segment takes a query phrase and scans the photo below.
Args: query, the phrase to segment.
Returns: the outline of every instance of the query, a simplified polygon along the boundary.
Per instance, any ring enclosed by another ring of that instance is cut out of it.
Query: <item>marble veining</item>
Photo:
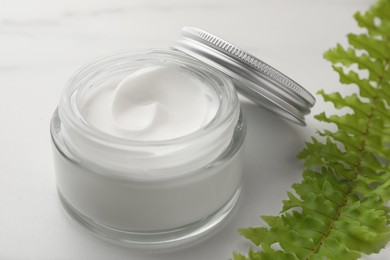
[[[175,252],[153,255],[114,246],[90,236],[67,218],[58,202],[50,148],[49,121],[58,101],[62,88],[74,71],[90,60],[105,54],[125,49],[150,48],[168,48],[173,45],[181,28],[186,25],[199,27],[211,32],[250,52],[288,75],[313,93],[320,89],[325,89],[329,92],[341,89],[338,80],[328,63],[322,59],[322,53],[337,42],[345,43],[345,34],[358,29],[351,16],[358,10],[366,10],[373,0],[247,0],[243,1],[229,0],[169,0],[165,1],[153,0],[57,0],[2,0],[0,4],[0,206],[0,259],[133,259],[146,260],[215,259],[229,259],[233,250],[246,251],[251,245],[236,233],[236,228],[262,225],[258,215],[277,214],[281,207],[281,202],[293,182],[299,181],[302,164],[295,159],[295,154],[302,148],[303,144],[321,125],[309,116],[306,129],[293,126],[246,101],[241,103],[249,124],[243,194],[240,206],[232,220],[217,234],[205,242],[190,248]],[[390,247],[377,254],[362,259],[381,260],[390,259]],[[321,111],[333,108],[319,99],[313,110],[313,115]],[[259,147],[268,147],[265,152]]]

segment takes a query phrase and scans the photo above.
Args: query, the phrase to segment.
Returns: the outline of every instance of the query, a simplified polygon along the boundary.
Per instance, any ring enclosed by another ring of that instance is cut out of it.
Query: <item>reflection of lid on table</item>
[[[199,29],[191,27],[184,27],[180,37],[173,48],[181,51],[206,63],[219,70],[232,78],[239,92],[258,104],[269,110],[274,112],[298,124],[305,125],[305,121],[304,116],[310,113],[310,108],[315,104],[315,98],[305,89],[293,80],[249,53],[209,33]]]

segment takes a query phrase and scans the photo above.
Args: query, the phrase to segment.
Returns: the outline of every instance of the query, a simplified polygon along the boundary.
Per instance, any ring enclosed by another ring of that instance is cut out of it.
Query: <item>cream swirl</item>
[[[154,66],[141,69],[129,75],[123,79],[114,79],[99,86],[84,99],[80,107],[85,119],[96,128],[111,135],[133,140],[169,140],[190,134],[200,129],[210,122],[217,112],[219,105],[218,95],[195,75],[179,67],[173,66]]]

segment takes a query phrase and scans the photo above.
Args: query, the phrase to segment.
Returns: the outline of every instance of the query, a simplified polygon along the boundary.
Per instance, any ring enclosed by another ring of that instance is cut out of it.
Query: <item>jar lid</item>
[[[310,113],[311,108],[315,102],[315,98],[305,89],[297,83],[285,75],[249,53],[207,32],[197,28],[191,27],[184,27],[179,38],[173,48],[183,52],[204,62],[219,70],[232,78],[239,92],[263,107],[292,121],[301,125],[305,125],[305,120],[304,116]]]

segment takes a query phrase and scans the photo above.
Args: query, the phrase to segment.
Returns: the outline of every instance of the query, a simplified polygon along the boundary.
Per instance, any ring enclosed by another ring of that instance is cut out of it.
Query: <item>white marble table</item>
[[[142,260],[215,259],[229,259],[233,250],[246,251],[251,244],[237,234],[236,228],[263,224],[257,217],[264,214],[275,214],[281,209],[281,202],[292,183],[299,180],[302,166],[294,157],[303,146],[303,142],[321,126],[309,115],[307,128],[292,125],[243,100],[243,110],[247,117],[249,126],[242,196],[238,210],[232,219],[218,234],[196,246],[171,253],[148,254],[112,245],[90,235],[67,217],[58,201],[50,146],[49,121],[58,101],[62,87],[73,72],[80,66],[93,58],[117,50],[139,48],[166,48],[173,43],[183,25],[197,26],[222,37],[246,49],[287,74],[313,92],[319,89],[334,90],[340,87],[337,76],[326,61],[322,60],[322,53],[337,42],[345,43],[345,33],[358,30],[351,16],[357,10],[365,10],[374,1],[364,0],[246,0],[242,1],[224,0],[159,1],[155,0],[138,1],[132,0],[66,0],[3,0],[0,4],[0,218],[0,259],[138,259]],[[390,247],[378,254],[364,259],[390,259]],[[333,108],[319,99],[313,113]]]

